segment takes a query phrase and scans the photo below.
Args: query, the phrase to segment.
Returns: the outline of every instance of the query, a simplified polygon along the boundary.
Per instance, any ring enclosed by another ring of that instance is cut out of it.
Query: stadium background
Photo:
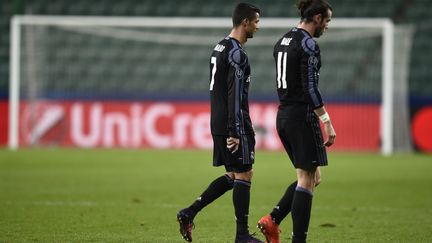
[[[10,20],[11,16],[18,14],[51,15],[119,16],[155,16],[172,17],[177,16],[200,17],[229,17],[233,7],[237,1],[230,1],[226,0],[214,1],[185,0],[180,2],[169,0],[154,1],[150,0],[144,1],[125,0],[119,1],[89,1],[79,0],[74,2],[63,0],[50,1],[36,0],[31,1],[19,0],[12,1],[2,1],[0,7],[0,73],[1,123],[0,144],[7,145],[7,105],[9,74]],[[391,18],[396,25],[407,24],[412,24],[415,28],[412,51],[409,63],[409,92],[410,114],[412,121],[412,134],[413,146],[417,149],[424,151],[432,151],[431,121],[432,117],[431,107],[432,101],[432,72],[429,66],[432,50],[431,40],[432,34],[432,17],[429,11],[432,6],[432,2],[425,0],[388,0],[382,1],[366,0],[356,1],[336,0],[331,2],[335,10],[335,17],[380,17]],[[129,96],[148,102],[168,99],[178,101],[188,100],[201,101],[206,100],[206,82],[196,83],[190,83],[190,77],[196,74],[193,67],[182,71],[185,78],[181,78],[167,95],[150,95],[161,91],[164,87],[147,87],[137,79],[127,91]],[[262,8],[264,17],[297,17],[292,1],[272,0],[274,1],[249,1],[258,5]],[[101,96],[106,99],[113,98],[118,99],[116,85],[122,73],[131,71],[125,67],[118,69],[106,70],[103,88],[109,91]],[[370,73],[377,72],[377,61],[371,61],[368,55],[358,55],[357,69],[350,71],[355,72],[359,80],[368,78]],[[252,100],[263,100],[267,101],[272,99],[265,91],[273,88],[260,82],[256,82]],[[153,77],[154,83],[158,83],[158,79],[165,70],[155,68]],[[88,99],[82,91],[76,98],[76,93],[71,95],[72,98]],[[325,90],[328,99],[342,99],[328,94],[330,91]],[[90,87],[85,86],[80,89],[102,89],[102,86]],[[376,93],[372,85],[365,93]],[[340,65],[336,58],[334,62],[325,65]],[[326,82],[331,82],[332,76],[325,76]],[[148,94],[132,91],[150,90]],[[187,110],[189,104],[187,103],[179,108]],[[268,67],[255,67],[260,74],[260,70]],[[356,88],[348,85],[346,89]],[[98,59],[94,56],[89,61]],[[378,86],[380,80],[375,80]],[[329,85],[333,87],[341,84]],[[130,50],[133,57],[134,51]],[[263,89],[263,95],[259,95]],[[256,81],[261,78],[255,77]],[[266,70],[261,72],[270,72]]]
[[[210,168],[212,150],[165,149],[70,149],[37,147],[15,151],[0,148],[0,242],[182,242],[175,217],[178,210],[191,202],[205,187],[208,180],[223,174],[223,168]],[[323,169],[322,183],[314,193],[314,203],[309,237],[311,242],[432,242],[432,199],[430,192],[432,163],[430,154],[412,153],[383,156],[377,153],[332,153],[328,154],[331,164]],[[0,8],[0,145],[7,146],[7,108],[9,73],[9,25],[13,14],[114,16],[154,16],[229,17],[236,1],[166,0],[112,0],[108,1],[68,0],[33,1],[17,0],[1,0]],[[420,134],[413,133],[415,147],[424,151],[432,151],[431,117],[432,92],[430,60],[432,52],[431,1],[425,0],[333,0],[336,17],[390,17],[397,25],[411,24],[415,26],[409,78],[410,109],[412,124],[420,124]],[[295,180],[295,175],[285,153],[259,150],[255,166],[250,212],[251,231],[256,221],[270,210],[290,181]],[[225,195],[206,209],[195,221],[194,242],[233,242],[235,227],[231,195]],[[186,100],[180,96],[191,92],[195,101],[207,107],[207,61],[197,60],[196,64],[184,71],[182,82],[173,87],[176,95],[145,97],[139,92],[149,87],[139,79],[130,86],[124,85],[127,92],[139,90],[137,99],[146,102],[173,100],[176,104]],[[265,17],[296,17],[292,1],[263,0],[254,2],[262,8]],[[122,87],[116,78],[132,71],[121,65],[114,67],[107,62],[108,97],[113,95],[112,89]],[[376,71],[376,60],[371,62],[367,51],[358,62],[356,73],[363,80]],[[198,65],[205,65],[205,81],[199,86],[191,85],[187,77],[202,69]],[[73,54],[61,51],[61,46],[51,45],[48,54],[52,57],[64,53],[72,65],[76,58]],[[290,242],[291,221],[287,218],[282,225],[282,242]],[[132,60],[142,55],[131,45],[124,49]],[[256,79],[254,93],[272,89],[273,85],[266,86]],[[86,52],[88,59],[84,66],[102,57],[93,52]],[[153,79],[162,82],[163,71],[154,67]],[[253,66],[254,70],[268,73],[267,67]],[[148,50],[151,55],[162,62],[164,57]],[[188,104],[175,107],[186,112],[190,110]],[[265,97],[250,97],[256,100],[269,100],[268,92]],[[74,87],[100,89],[102,85]],[[330,90],[324,90],[326,98],[333,98]],[[261,119],[275,110],[259,113]],[[61,39],[62,32],[47,36]],[[341,62],[332,62],[325,65],[342,65]],[[98,78],[90,72],[86,76],[90,78]],[[372,46],[371,52],[377,52],[376,46]],[[208,58],[208,47],[203,55]],[[117,101],[111,109],[117,110]],[[52,63],[52,67],[58,67],[59,63]],[[257,35],[266,33],[263,28]],[[153,110],[157,111],[160,106],[155,106]],[[73,93],[67,93],[72,99]],[[417,141],[423,141],[420,147]],[[85,92],[78,92],[81,97]],[[375,90],[364,90],[371,93]]]

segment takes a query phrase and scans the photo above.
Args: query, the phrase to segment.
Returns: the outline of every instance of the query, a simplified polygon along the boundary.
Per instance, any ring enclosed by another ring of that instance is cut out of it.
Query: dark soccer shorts
[[[240,142],[238,150],[236,152],[232,153],[228,150],[226,141],[229,136],[217,135],[212,135],[214,144],[213,157],[213,166],[220,166],[224,165],[227,172],[234,172],[239,173],[246,172],[252,169],[252,164],[254,163],[255,151],[255,138],[254,134],[247,134],[240,137]]]
[[[328,163],[326,151],[323,140],[322,132],[320,128],[319,121],[315,120],[311,122],[290,120],[283,118],[277,118],[276,127],[282,143],[287,153],[295,168],[299,168],[310,171],[319,166],[326,166]]]

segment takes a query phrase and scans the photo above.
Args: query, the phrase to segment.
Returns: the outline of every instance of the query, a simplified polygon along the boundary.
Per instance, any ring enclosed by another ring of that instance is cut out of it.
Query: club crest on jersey
[[[225,46],[218,44],[217,44],[214,49],[214,51],[221,52],[225,49]]]
[[[235,74],[237,78],[241,78],[243,75],[243,71],[241,69],[237,69],[235,73]]]

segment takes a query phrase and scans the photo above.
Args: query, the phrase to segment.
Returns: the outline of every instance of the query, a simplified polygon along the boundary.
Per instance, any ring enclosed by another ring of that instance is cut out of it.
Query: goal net
[[[154,133],[163,134],[156,138],[166,139],[166,147],[183,147],[167,140],[188,141],[183,133],[194,133],[191,129],[181,132],[181,117],[166,129],[163,117],[154,123],[155,131],[142,128],[149,124],[150,114],[137,114],[138,110],[145,110],[148,104],[173,104],[178,111],[177,103],[192,107],[208,100],[209,54],[216,43],[229,33],[232,21],[228,18],[157,18],[34,16],[15,16],[11,23],[10,129],[9,134],[9,147],[14,148],[21,146],[75,146],[73,140],[80,140],[85,147],[99,146],[106,147],[116,146],[115,139],[123,147],[136,147],[150,145],[141,141],[143,136]],[[396,150],[411,150],[407,98],[407,80],[410,45],[412,31],[406,28],[399,31],[388,19],[333,19],[328,32],[317,40],[320,46],[323,64],[320,75],[320,88],[338,134],[336,149],[354,151],[378,151],[389,154]],[[249,39],[244,48],[248,54],[252,68],[251,104],[270,104],[274,112],[277,104],[275,85],[275,69],[272,53],[275,42],[291,28],[297,25],[297,19],[277,18],[262,18],[259,30],[253,39]],[[256,123],[257,136],[268,137],[267,141],[276,140],[273,121],[269,118],[266,122]],[[92,127],[101,127],[99,133],[110,133],[104,142],[96,143],[98,132],[91,132]],[[133,105],[128,108],[129,120],[120,114],[125,108],[115,109],[125,104]],[[81,130],[81,138],[73,133]],[[75,116],[81,112],[81,120]],[[164,133],[175,134],[170,137]]]

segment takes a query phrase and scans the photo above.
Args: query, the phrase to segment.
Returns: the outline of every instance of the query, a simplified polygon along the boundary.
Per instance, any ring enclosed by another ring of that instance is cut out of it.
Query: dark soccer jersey
[[[274,56],[276,64],[276,79],[278,94],[280,102],[279,113],[280,116],[288,117],[294,114],[298,115],[300,119],[311,116],[311,111],[324,105],[318,88],[319,72],[321,65],[320,51],[317,43],[307,31],[299,28],[293,28],[280,39],[276,44],[274,48]]]
[[[239,41],[230,37],[226,37],[215,46],[210,58],[210,89],[211,111],[211,132],[215,135],[228,135],[234,137],[239,137],[240,135],[253,133],[252,123],[249,115],[248,96],[248,92],[250,80],[250,67],[248,58]]]

